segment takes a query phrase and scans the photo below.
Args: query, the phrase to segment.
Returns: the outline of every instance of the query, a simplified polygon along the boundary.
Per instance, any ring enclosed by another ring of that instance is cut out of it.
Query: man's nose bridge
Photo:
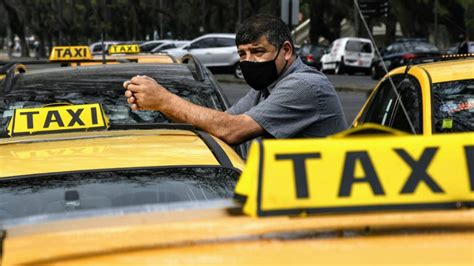
[[[256,61],[255,56],[251,51],[246,51],[245,54],[245,59],[243,60],[248,61]]]

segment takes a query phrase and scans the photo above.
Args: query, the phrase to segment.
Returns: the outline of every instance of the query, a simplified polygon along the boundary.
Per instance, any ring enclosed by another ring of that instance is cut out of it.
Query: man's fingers
[[[139,85],[137,85],[133,83],[132,83],[127,86],[127,90],[131,92],[132,93],[139,92],[143,90],[143,88]]]
[[[134,104],[136,100],[133,96],[128,98],[127,97],[127,102],[130,104]]]
[[[129,80],[128,80],[124,82],[123,85],[124,88],[127,89],[128,85],[132,82]]]
[[[135,104],[131,104],[130,106],[133,111],[134,111],[138,110],[138,106]]]
[[[125,94],[126,98],[127,96],[128,98],[133,96],[133,93],[131,91],[127,90],[126,90],[124,94]]]

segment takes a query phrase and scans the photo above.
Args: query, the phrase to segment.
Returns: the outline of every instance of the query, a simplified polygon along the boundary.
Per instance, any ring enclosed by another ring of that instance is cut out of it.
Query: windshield
[[[434,53],[439,52],[439,49],[434,45],[429,43],[423,42],[409,42],[405,43],[402,43],[402,47],[403,46],[405,51],[410,52],[436,52]]]
[[[474,79],[469,80],[455,81],[434,84],[432,92],[433,94],[433,130],[435,133],[456,132],[463,132],[474,131]]]
[[[347,51],[354,52],[371,53],[372,51],[372,47],[370,42],[354,41],[348,41],[345,49]]]
[[[84,210],[136,206],[147,204],[165,204],[179,202],[186,202],[205,201],[232,197],[235,183],[240,173],[235,170],[217,167],[184,167],[182,168],[169,168],[99,171],[75,173],[63,173],[29,177],[25,178],[10,178],[0,181],[0,220],[24,217],[43,214],[63,213]]]
[[[159,112],[155,111],[131,111],[124,94],[123,82],[138,73],[152,77],[157,80],[170,91],[182,97],[195,104],[209,108],[223,111],[227,108],[219,95],[216,88],[208,82],[196,82],[189,70],[184,66],[172,68],[159,71],[135,64],[122,64],[130,66],[128,70],[122,66],[118,69],[105,71],[99,67],[85,67],[72,70],[54,70],[36,73],[28,73],[15,76],[14,82],[8,92],[0,94],[0,132],[4,132],[7,124],[13,114],[14,109],[42,107],[46,104],[57,103],[70,103],[74,104],[101,103],[107,116],[112,124],[157,123],[167,123],[172,121]],[[106,67],[119,68],[111,65]],[[0,83],[0,90],[4,85]]]

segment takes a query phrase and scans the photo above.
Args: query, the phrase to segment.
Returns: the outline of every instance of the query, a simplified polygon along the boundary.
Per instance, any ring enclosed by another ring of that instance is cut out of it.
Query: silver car
[[[207,34],[193,40],[187,45],[178,48],[163,50],[165,52],[182,61],[184,55],[191,54],[200,60],[203,65],[212,69],[230,69],[236,77],[243,78],[240,70],[239,61],[239,56],[237,52],[237,48],[235,42],[235,34]]]

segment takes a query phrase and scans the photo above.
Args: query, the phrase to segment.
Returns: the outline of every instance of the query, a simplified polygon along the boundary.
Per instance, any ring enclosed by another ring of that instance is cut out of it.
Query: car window
[[[235,183],[240,174],[237,170],[215,167],[174,167],[172,168],[138,169],[128,170],[85,171],[74,173],[60,173],[14,178],[5,178],[0,181],[0,220],[46,214],[72,212],[82,210],[112,208],[150,204],[165,204],[177,202],[205,201],[232,197]]]
[[[366,42],[357,41],[353,41],[349,40],[346,45],[346,46],[345,50],[348,51],[352,52],[356,52],[371,53],[372,51],[372,47],[370,43]]]
[[[149,51],[158,46],[164,43],[165,42],[153,42],[151,43],[147,43],[140,45],[141,50],[144,51]]]
[[[234,47],[236,46],[235,39],[231,38],[216,38],[216,43],[215,47]]]
[[[162,51],[168,49],[176,48],[176,45],[173,43],[167,43],[169,44],[164,44],[153,49],[152,52],[157,52]]]
[[[360,119],[362,123],[375,123],[412,133],[408,120],[402,109],[400,104],[397,100],[397,96],[388,79],[382,83],[374,96],[368,104]],[[394,76],[392,79],[397,88],[405,108],[417,133],[421,133],[422,128],[421,91],[418,84],[414,79],[408,78],[402,80],[402,78]]]
[[[446,82],[433,84],[432,95],[433,103],[432,107],[433,117],[433,133],[460,132],[474,131],[474,79],[467,80]]]
[[[169,90],[195,104],[216,110],[225,111],[226,107],[216,88],[209,82],[199,82],[195,81],[187,65],[163,67],[163,70],[156,69],[152,70],[145,64],[141,65],[133,64],[121,64],[112,66],[104,74],[104,70],[97,71],[101,67],[92,67],[78,68],[73,71],[63,68],[34,73],[32,72],[15,76],[13,83],[8,93],[0,94],[0,134],[5,131],[6,126],[16,108],[33,108],[59,102],[75,104],[96,103],[102,104],[105,112],[112,124],[149,123],[163,123],[172,121],[159,112],[153,111],[131,111],[124,95],[123,82],[138,73],[152,77]],[[0,80],[0,89],[5,85]]]
[[[98,52],[102,51],[102,45],[100,44],[96,45],[95,45],[92,50],[92,52]]]
[[[424,42],[406,42],[399,45],[402,46],[403,51],[410,52],[439,52],[439,49],[434,45],[430,43]]]
[[[392,49],[392,53],[403,53],[404,51],[403,47],[401,45],[397,44],[396,44],[394,45],[393,45]]]
[[[412,130],[408,121],[407,114],[414,127],[416,133],[422,133],[422,108],[421,89],[418,83],[415,79],[407,78],[397,84],[396,85],[406,111],[406,114],[403,110],[399,100],[394,107],[394,113],[392,118],[389,124],[390,127],[407,132],[412,133]]]
[[[199,40],[191,44],[190,48],[192,49],[203,48],[208,48],[215,47],[216,45],[215,38],[206,38]]]

